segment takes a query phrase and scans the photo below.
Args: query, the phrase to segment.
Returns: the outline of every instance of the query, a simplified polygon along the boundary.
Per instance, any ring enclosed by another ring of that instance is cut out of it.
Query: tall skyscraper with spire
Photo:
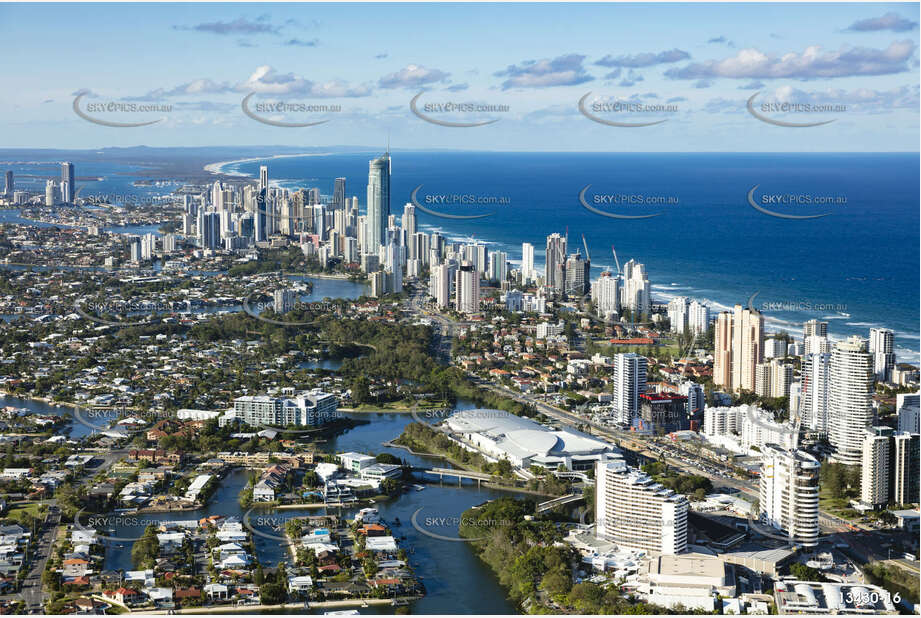
[[[260,191],[266,191],[268,187],[268,175],[267,166],[260,166],[259,173],[259,187]]]
[[[391,162],[389,152],[369,162],[369,177],[367,191],[366,245],[363,249],[363,253],[376,253],[381,245],[386,243],[388,220],[391,212],[390,207],[390,186]]]
[[[75,182],[74,165],[70,162],[63,162],[61,169],[61,194],[62,202],[68,204],[74,202]]]

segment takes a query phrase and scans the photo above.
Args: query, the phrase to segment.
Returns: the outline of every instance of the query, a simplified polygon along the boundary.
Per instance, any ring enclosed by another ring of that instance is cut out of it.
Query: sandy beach
[[[250,175],[239,172],[225,172],[221,169],[227,165],[255,161],[308,156],[327,156],[333,153],[299,153],[295,154],[288,154],[274,155],[270,157],[253,157],[226,161],[210,163],[204,166],[204,170],[212,174],[221,174],[231,176],[247,177]]]

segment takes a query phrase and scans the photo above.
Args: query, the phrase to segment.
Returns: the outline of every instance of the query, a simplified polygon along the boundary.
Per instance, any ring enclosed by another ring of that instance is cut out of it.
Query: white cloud
[[[398,88],[415,88],[429,84],[447,81],[450,74],[437,69],[429,69],[420,65],[410,64],[399,71],[386,75],[380,79],[378,83],[381,88],[391,89]]]
[[[800,54],[791,52],[779,57],[771,56],[753,48],[740,50],[736,55],[725,59],[690,64],[684,67],[666,70],[665,75],[673,79],[704,79],[708,78],[757,79],[787,78],[804,79],[893,74],[908,70],[907,64],[916,49],[915,43],[909,40],[895,41],[886,49],[859,47],[844,48],[840,50],[823,52],[820,46],[810,46]]]

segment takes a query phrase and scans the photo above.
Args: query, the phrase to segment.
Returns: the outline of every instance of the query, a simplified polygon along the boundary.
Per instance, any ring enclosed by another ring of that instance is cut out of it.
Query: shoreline
[[[45,397],[39,397],[27,395],[22,395],[14,394],[0,388],[0,397],[9,397],[32,401],[40,402],[53,407],[67,407],[76,410],[82,407],[78,405],[70,402],[59,401],[55,401]]]
[[[215,162],[204,165],[203,170],[207,173],[246,178],[253,176],[239,172],[227,172],[223,171],[223,167],[232,164],[256,161],[267,161],[276,159],[289,158],[308,156],[328,156],[334,153],[296,153],[290,154],[273,155],[265,157],[251,157],[226,161]]]

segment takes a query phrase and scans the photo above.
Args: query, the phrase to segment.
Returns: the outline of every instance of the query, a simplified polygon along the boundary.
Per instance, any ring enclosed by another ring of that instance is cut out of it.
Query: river
[[[443,485],[428,483],[421,492],[414,489],[375,505],[385,520],[392,523],[398,518],[403,524],[393,529],[396,537],[406,536],[399,543],[410,552],[410,562],[426,587],[427,596],[411,604],[413,614],[511,614],[517,611],[489,568],[477,557],[468,543],[442,540],[423,534],[411,525],[413,514],[421,508],[416,521],[423,522],[428,518],[457,518],[470,507],[504,495],[516,495],[512,492],[481,488],[466,481],[459,488],[455,481],[446,481]],[[446,466],[442,459],[413,455],[401,449],[384,447],[380,444],[398,436],[406,424],[414,420],[410,414],[390,413],[345,414],[353,419],[371,421],[346,431],[322,445],[323,450],[335,452],[351,451],[376,453],[389,452],[416,466]],[[115,525],[115,537],[133,538],[142,535],[144,525],[150,521],[191,520],[217,513],[242,519],[246,512],[238,504],[238,494],[247,482],[248,472],[237,469],[226,476],[207,507],[195,511],[138,515],[139,523]],[[267,525],[261,525],[260,515],[283,521],[297,516],[326,514],[326,509],[288,510],[252,511],[250,519],[256,529],[269,534],[279,534]],[[256,555],[261,563],[271,565],[290,558],[279,541],[253,535]],[[129,541],[111,542],[106,552],[105,569],[132,569]],[[456,523],[450,523],[432,531],[445,536],[456,535]],[[392,613],[391,608],[361,608],[362,613]],[[329,509],[350,519],[357,509]],[[460,401],[457,408],[466,409],[475,407],[471,402]],[[300,610],[283,613],[305,613]]]

